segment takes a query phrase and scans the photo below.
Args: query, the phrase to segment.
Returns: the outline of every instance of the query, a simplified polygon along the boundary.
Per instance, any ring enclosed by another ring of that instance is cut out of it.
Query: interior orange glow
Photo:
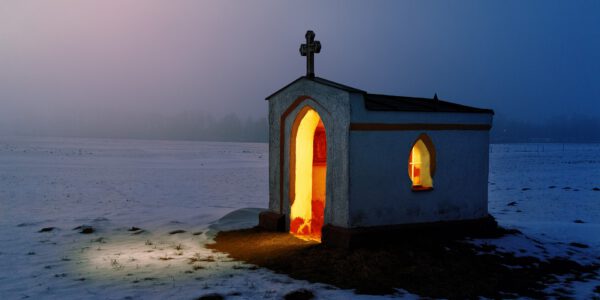
[[[431,162],[429,150],[423,141],[420,138],[414,145],[410,153],[409,158],[409,163],[408,167],[409,175],[412,181],[412,186],[413,190],[427,190],[433,188],[433,184],[431,174]]]
[[[324,221],[324,215],[326,188],[326,168],[327,152],[325,128],[317,112],[309,108],[300,121],[295,122],[293,133],[296,135],[291,137],[295,142],[292,151],[293,167],[291,171],[291,181],[293,180],[293,188],[291,200],[290,225],[290,232],[302,238],[320,241],[321,237],[321,231]]]

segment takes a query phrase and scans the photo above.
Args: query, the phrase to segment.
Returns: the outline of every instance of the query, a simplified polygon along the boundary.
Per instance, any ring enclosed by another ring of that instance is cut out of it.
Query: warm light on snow
[[[168,278],[189,273],[208,272],[215,272],[215,260],[219,255],[203,247],[199,239],[181,236],[157,235],[133,236],[125,235],[92,241],[92,247],[84,248],[81,252],[81,272],[89,272],[89,276],[96,278],[101,278],[105,276],[126,275],[130,277],[153,278]]]

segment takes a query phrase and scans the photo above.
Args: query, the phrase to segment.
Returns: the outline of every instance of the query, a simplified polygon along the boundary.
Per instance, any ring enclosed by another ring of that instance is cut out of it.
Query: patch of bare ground
[[[206,247],[227,253],[231,258],[270,269],[297,279],[329,284],[346,289],[355,289],[356,293],[367,294],[394,294],[397,287],[425,297],[446,298],[476,298],[480,297],[499,298],[525,297],[542,298],[552,296],[546,289],[549,284],[557,282],[559,277],[566,276],[583,280],[596,274],[600,265],[583,265],[565,258],[551,258],[544,261],[534,257],[518,257],[510,253],[480,247],[463,241],[465,236],[442,234],[418,234],[396,239],[396,243],[382,244],[353,249],[328,248],[321,244],[302,240],[286,233],[265,231],[257,228],[219,232],[214,243]],[[493,238],[508,234],[521,234],[498,228],[482,236],[479,232],[477,237]]]

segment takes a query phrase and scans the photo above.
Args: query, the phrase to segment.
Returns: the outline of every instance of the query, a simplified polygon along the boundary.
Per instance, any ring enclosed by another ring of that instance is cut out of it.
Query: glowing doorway
[[[290,165],[290,201],[291,205],[290,216],[290,233],[305,239],[321,241],[321,231],[324,221],[324,210],[326,203],[326,181],[327,159],[327,147],[325,127],[318,113],[311,108],[307,107],[300,112],[292,127]]]

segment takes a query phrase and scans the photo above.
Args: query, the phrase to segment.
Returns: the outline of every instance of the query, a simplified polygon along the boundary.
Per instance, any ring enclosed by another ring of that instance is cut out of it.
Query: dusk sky
[[[495,110],[498,115],[540,123],[550,117],[569,115],[591,117],[600,115],[600,1],[244,1],[55,0],[51,1],[1,0],[0,5],[0,125],[5,129],[38,119],[49,120],[99,114],[109,122],[112,114],[175,114],[186,111],[205,111],[218,116],[232,112],[244,117],[264,117],[267,111],[266,96],[305,73],[305,59],[297,52],[307,29],[313,29],[323,46],[321,53],[316,56],[316,75],[371,92],[431,98],[435,92],[442,99]]]

